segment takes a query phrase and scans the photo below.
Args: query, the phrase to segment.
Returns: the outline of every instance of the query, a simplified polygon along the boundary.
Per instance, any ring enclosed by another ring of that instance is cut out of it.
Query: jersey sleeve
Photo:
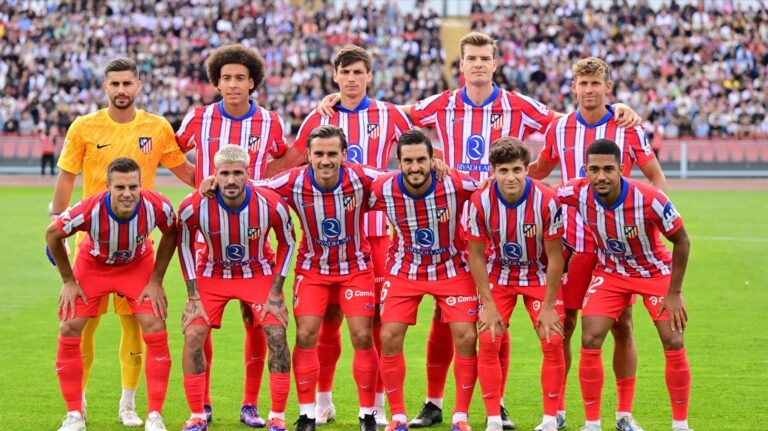
[[[545,135],[545,144],[539,156],[543,160],[550,162],[560,162],[560,156],[557,147],[557,140],[555,130],[557,121],[553,121],[547,128]]]
[[[178,131],[176,132],[175,137],[176,142],[181,151],[185,153],[195,149],[197,144],[195,139],[196,135],[195,132],[199,127],[200,120],[197,114],[197,108],[194,108],[186,114]]]
[[[543,240],[551,240],[564,237],[563,210],[559,200],[553,193],[546,193],[542,208],[542,218],[544,226]]]
[[[82,117],[79,117],[72,123],[67,132],[62,150],[57,165],[59,168],[73,174],[78,174],[82,167],[83,160],[85,156],[85,142],[82,135]]]
[[[626,142],[629,148],[631,157],[636,161],[638,166],[642,166],[654,159],[655,159],[655,155],[649,143],[644,129],[640,126],[636,126],[632,129],[628,129],[626,135]]]
[[[67,237],[71,236],[80,231],[85,232],[90,231],[91,219],[91,209],[93,208],[94,196],[98,199],[104,196],[100,193],[84,200],[68,208],[57,217],[56,222],[56,226],[60,233]]]
[[[297,170],[301,169],[301,167],[293,168],[274,177],[266,180],[252,181],[254,185],[271,190],[274,193],[286,200],[291,197],[291,186],[294,181],[295,175],[297,175]]]
[[[410,114],[414,125],[418,127],[424,127],[436,124],[438,120],[438,112],[445,107],[450,91],[447,91],[424,99],[411,106]]]
[[[288,207],[278,196],[270,192],[271,198],[273,205],[270,209],[270,213],[271,229],[275,232],[277,241],[276,260],[276,270],[279,275],[285,277],[288,275],[289,269],[295,246],[295,235],[291,216]]]
[[[306,146],[309,135],[314,128],[318,127],[320,123],[320,116],[315,109],[305,118],[302,124],[293,145],[295,149],[302,153],[302,154],[306,152]]]
[[[176,228],[176,224],[177,222],[175,213],[171,202],[166,196],[158,192],[150,193],[153,197],[153,204],[155,205],[156,219],[156,226],[163,232],[167,232]]]
[[[382,187],[385,178],[387,178],[390,176],[381,176],[372,182],[368,196],[368,202],[367,202],[369,210],[385,210],[385,203],[383,199],[381,199]]]
[[[163,150],[163,154],[160,163],[163,167],[170,169],[182,165],[187,161],[185,156],[178,145],[171,126],[166,119],[160,118],[163,124],[160,137]]]
[[[680,215],[673,204],[663,192],[656,189],[650,209],[650,218],[653,222],[661,231],[665,237],[669,237],[679,230],[684,225]]]
[[[516,93],[518,100],[518,106],[521,111],[523,119],[522,123],[524,130],[523,136],[526,137],[531,133],[536,132],[544,132],[549,125],[554,121],[554,112],[545,105],[527,96]]]
[[[578,194],[579,196],[579,189],[584,186],[585,179],[573,179],[557,187],[557,196],[561,203],[575,207],[578,207],[579,203]]]
[[[195,240],[195,236],[198,230],[198,221],[196,206],[195,191],[184,199],[180,205],[179,209],[178,226],[178,252],[182,271],[185,281],[196,280],[195,249],[194,251]]]
[[[269,151],[270,155],[274,158],[279,158],[284,154],[288,147],[285,136],[285,127],[284,122],[280,116],[275,112],[269,112],[273,120],[272,122],[273,126],[271,130],[272,135]]]
[[[488,240],[487,229],[485,221],[486,217],[481,201],[481,196],[484,190],[478,190],[472,194],[469,203],[467,225],[467,235],[468,239],[479,242],[487,242]]]
[[[478,182],[465,173],[454,169],[450,169],[449,174],[454,178],[454,182],[457,192],[457,196],[459,196],[459,207],[463,207],[464,204],[476,190],[478,190],[479,185]]]
[[[395,134],[395,139],[399,139],[400,136],[407,131],[413,128],[413,126],[411,122],[405,114],[396,106],[392,104],[388,104],[388,108],[391,121],[393,121]]]

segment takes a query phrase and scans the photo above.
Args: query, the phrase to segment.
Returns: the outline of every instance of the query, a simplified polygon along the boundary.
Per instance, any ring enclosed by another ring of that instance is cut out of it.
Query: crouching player
[[[270,191],[249,185],[249,155],[243,147],[228,145],[221,148],[214,156],[216,197],[209,200],[195,192],[186,197],[179,208],[179,254],[187,287],[188,297],[182,320],[185,339],[183,355],[184,386],[192,417],[184,425],[184,431],[207,431],[206,413],[204,407],[206,359],[202,347],[211,328],[220,328],[223,311],[229,300],[238,299],[249,304],[255,317],[254,324],[261,325],[266,336],[269,353],[270,389],[272,405],[267,426],[270,431],[285,431],[284,412],[290,385],[290,357],[285,331],[288,315],[283,296],[283,288],[295,242],[291,219],[288,208],[277,195]],[[203,256],[196,265],[194,243],[198,231],[205,241]],[[270,229],[274,230],[278,243],[276,256],[270,247],[268,234]]]
[[[169,262],[173,255],[177,238],[176,221],[172,206],[168,199],[158,193],[142,189],[140,168],[133,159],[119,157],[108,165],[106,181],[107,190],[85,199],[59,215],[46,231],[46,241],[63,281],[58,307],[60,322],[56,369],[68,412],[59,431],[82,431],[86,429],[82,401],[83,363],[80,346],[82,330],[89,318],[97,317],[101,298],[113,292],[124,296],[141,326],[143,338],[147,346],[145,368],[148,397],[148,412],[144,429],[150,431],[165,431],[161,414],[167,388],[171,365],[165,322],[167,311],[167,301],[162,283]],[[81,245],[73,268],[70,264],[62,240],[80,231],[88,235]],[[162,233],[156,260],[150,235],[157,225]]]
[[[558,290],[563,267],[562,248],[562,211],[554,191],[527,177],[530,152],[518,139],[503,136],[492,144],[489,158],[494,181],[490,187],[475,192],[470,200],[468,226],[468,244],[470,268],[482,303],[479,315],[479,342],[478,376],[488,417],[487,431],[502,431],[502,419],[498,413],[501,394],[502,371],[499,354],[502,339],[519,296],[521,296],[540,339],[544,357],[541,372],[544,409],[543,430],[555,431],[559,393],[564,377],[564,359],[562,347],[562,321],[564,310]],[[486,243],[490,249],[490,255],[486,259]]]
[[[654,322],[663,346],[666,362],[665,374],[673,415],[672,427],[674,431],[689,431],[687,420],[690,385],[690,370],[684,346],[683,333],[688,319],[682,293],[682,285],[690,249],[690,243],[680,215],[664,193],[650,185],[622,177],[621,151],[614,141],[600,139],[591,144],[586,153],[586,178],[571,180],[557,190],[563,204],[574,206],[589,227],[598,247],[598,262],[584,300],[582,320],[582,344],[579,375],[585,411],[586,423],[581,431],[601,431],[600,408],[604,373],[600,350],[607,334],[634,295],[642,295],[645,306]],[[674,245],[671,254],[661,241],[660,232]]]

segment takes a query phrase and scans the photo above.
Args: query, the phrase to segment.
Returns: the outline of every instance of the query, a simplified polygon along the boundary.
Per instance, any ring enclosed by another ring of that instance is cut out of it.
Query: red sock
[[[375,404],[375,386],[379,369],[378,356],[375,346],[365,350],[355,350],[352,366],[354,379],[358,389],[359,406],[363,408],[372,408]]]
[[[503,337],[501,341],[499,353],[499,358],[501,369],[501,378],[500,395],[502,399],[504,394],[508,377],[508,373],[510,358],[510,343],[509,332],[505,330]]]
[[[557,335],[551,335],[549,344],[545,339],[541,340],[543,359],[541,373],[541,382],[543,393],[543,408],[544,415],[556,416],[560,398],[560,391],[562,388],[565,377],[565,363],[563,351],[563,340],[561,336]]]
[[[269,372],[271,402],[271,411],[277,413],[283,413],[285,410],[290,389],[290,372],[282,373]]]
[[[636,377],[626,377],[628,378],[616,379],[617,391],[617,404],[616,411],[623,412],[632,412],[634,394],[635,390]]]
[[[320,369],[317,388],[317,392],[328,392],[332,391],[333,383],[337,364],[340,357],[342,348],[340,330],[342,323],[342,319],[337,322],[322,322],[320,330],[317,345],[317,352]]]
[[[191,413],[196,414],[204,414],[204,401],[205,379],[206,381],[205,373],[201,373],[199,374],[184,374],[183,380],[186,397]]]
[[[244,395],[242,405],[258,405],[258,400],[264,367],[267,348],[266,338],[261,327],[256,327],[252,325],[245,323],[245,346],[244,350],[245,370],[245,376]]]
[[[665,351],[666,360],[665,373],[665,378],[670,398],[674,420],[682,421],[688,419],[688,409],[691,379],[690,368],[687,358],[685,347],[679,350]]]
[[[499,413],[500,400],[502,381],[501,375],[502,369],[500,362],[500,355],[501,341],[498,333],[495,342],[491,343],[491,335],[489,331],[484,331],[479,334],[480,339],[478,357],[478,379],[480,384],[483,401],[485,405],[487,416],[497,416]]]
[[[373,326],[373,333],[374,345],[376,349],[378,358],[377,361],[380,362],[381,356],[381,337],[380,339],[381,326]],[[380,369],[377,375],[375,390],[376,393],[384,393],[384,388],[383,380],[381,377]]]
[[[320,367],[318,362],[317,349],[303,349],[296,347],[293,353],[293,369],[298,399],[300,404],[310,404],[315,402],[315,389],[317,384]]]
[[[389,403],[391,415],[401,414],[405,415],[406,413],[404,398],[404,384],[406,372],[406,366],[403,354],[402,352],[389,356],[381,354],[380,370],[386,391],[387,399]]]
[[[456,396],[454,412],[464,413],[468,413],[478,374],[478,357],[465,358],[456,354],[454,358],[454,374],[456,385]]]
[[[171,358],[169,350],[167,333],[164,329],[163,331],[154,333],[142,333],[142,337],[146,345],[145,374],[148,402],[148,413],[155,411],[162,414],[163,405],[166,395],[169,379],[171,367]]]
[[[600,415],[601,395],[604,379],[604,373],[601,353],[601,349],[587,349],[582,347],[579,368],[579,375],[585,411],[585,420],[594,421],[600,420]]]
[[[567,374],[564,374],[563,382],[561,387],[559,400],[558,405],[558,411],[564,411],[565,409],[566,392],[567,384]]]
[[[69,337],[59,336],[58,341],[58,347],[56,359],[56,369],[63,397],[66,403],[67,411],[78,411],[82,412],[82,392],[83,364],[80,347],[81,337]]]
[[[453,339],[450,327],[447,323],[444,323],[433,320],[428,339],[426,351],[427,369],[427,398],[443,398],[444,390],[448,372],[453,354]]]
[[[204,353],[206,360],[206,366],[204,388],[204,404],[211,405],[210,390],[210,382],[212,359],[213,355],[212,338],[212,332],[210,329],[209,331],[203,347]]]

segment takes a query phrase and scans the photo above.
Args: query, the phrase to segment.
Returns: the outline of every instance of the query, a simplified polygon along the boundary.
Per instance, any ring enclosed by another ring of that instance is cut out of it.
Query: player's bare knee
[[[616,321],[611,330],[616,343],[619,344],[633,344],[633,324],[631,316],[626,317],[623,313],[618,321]]]
[[[135,316],[136,317],[140,325],[142,333],[147,334],[161,332],[166,330],[165,321],[158,317],[151,314],[140,314]]]
[[[405,333],[404,331],[400,331],[387,325],[383,325],[381,331],[380,335],[382,346],[382,354],[387,355],[393,355],[402,351]]]
[[[303,349],[311,349],[316,347],[318,338],[319,332],[318,328],[308,327],[303,325],[299,325],[296,330],[296,347]]]
[[[84,323],[79,321],[81,319],[68,319],[60,322],[59,332],[61,336],[66,337],[77,337],[81,336],[84,325]]]
[[[664,351],[674,351],[682,349],[684,346],[684,338],[682,334],[678,332],[673,332],[669,331],[669,333],[663,335],[661,340],[663,347]]]
[[[470,357],[474,356],[476,352],[477,334],[473,327],[470,328],[462,329],[453,333],[454,344],[456,353],[465,357]]]
[[[193,351],[200,350],[202,351],[206,338],[210,329],[208,326],[204,325],[192,324],[187,327],[184,332],[185,338],[185,348]]]
[[[601,348],[605,338],[605,335],[597,332],[593,332],[585,330],[582,334],[582,347],[588,349],[599,349]]]

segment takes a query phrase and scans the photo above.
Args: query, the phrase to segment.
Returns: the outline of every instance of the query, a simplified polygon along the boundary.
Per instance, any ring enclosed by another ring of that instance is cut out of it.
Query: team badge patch
[[[536,224],[524,224],[523,227],[523,235],[529,238],[534,237],[537,233],[537,229]]]
[[[354,210],[356,206],[356,197],[353,195],[347,195],[343,197],[343,203],[347,211],[350,212]]]
[[[258,239],[261,235],[261,228],[259,227],[249,227],[247,232],[248,234],[249,239],[254,240]]]
[[[503,119],[502,114],[492,114],[490,120],[491,127],[495,130],[500,130],[503,124]]]
[[[449,208],[445,207],[446,208],[438,208],[436,211],[436,215],[439,221],[439,222],[444,223],[448,221],[450,219],[451,213]]]
[[[138,140],[139,147],[142,152],[146,154],[150,153],[152,149],[152,138],[150,137],[139,137]]]
[[[248,146],[249,152],[253,153],[258,151],[260,146],[260,136],[252,135],[251,134],[248,138]]]
[[[367,127],[367,132],[369,136],[370,139],[378,139],[380,134],[379,128],[379,124],[368,124]]]
[[[623,228],[625,236],[630,239],[635,238],[636,238],[638,234],[638,230],[637,226],[632,225],[628,225]]]

